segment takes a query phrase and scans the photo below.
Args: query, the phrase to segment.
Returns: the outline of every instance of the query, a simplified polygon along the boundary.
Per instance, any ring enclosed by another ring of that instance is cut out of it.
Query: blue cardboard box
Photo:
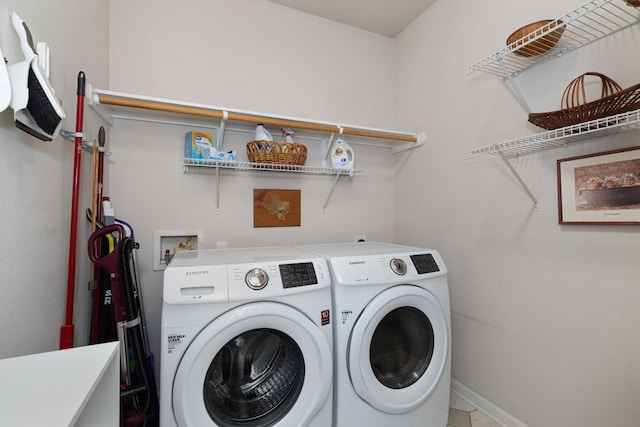
[[[184,149],[184,158],[210,160],[211,152],[213,145],[213,139],[212,135],[196,131],[192,131],[185,134]]]

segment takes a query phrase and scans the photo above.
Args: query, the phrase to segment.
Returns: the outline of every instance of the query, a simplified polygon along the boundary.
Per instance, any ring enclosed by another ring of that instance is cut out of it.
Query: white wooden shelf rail
[[[227,121],[255,124],[261,123],[266,125],[330,134],[329,139],[320,139],[323,143],[323,158],[326,158],[333,139],[337,135],[348,135],[366,138],[388,140],[399,144],[390,147],[393,154],[423,146],[426,138],[425,133],[414,133],[342,124],[284,116],[192,103],[136,95],[98,89],[88,85],[88,103],[108,124],[113,125],[115,119],[120,119],[186,125],[203,125],[216,128],[216,149],[222,150]],[[325,209],[340,177],[360,175],[365,171],[299,166],[258,164],[242,162],[217,162],[189,161],[192,159],[183,159],[185,174],[191,168],[214,168],[216,175],[216,204],[218,214],[220,210],[219,192],[220,180],[220,169],[297,173],[313,175],[335,175],[335,180],[324,204]],[[211,126],[213,120],[219,120],[218,126]]]
[[[89,86],[89,105],[96,110],[107,123],[112,124],[114,119],[145,120],[155,120],[159,122],[171,122],[180,118],[203,118],[211,123],[212,119],[220,120],[223,128],[226,121],[232,121],[256,124],[261,123],[267,125],[333,134],[339,134],[388,140],[408,144],[399,148],[414,148],[424,144],[423,134],[335,123],[235,109],[135,95],[98,89]],[[135,113],[146,113],[145,117]]]

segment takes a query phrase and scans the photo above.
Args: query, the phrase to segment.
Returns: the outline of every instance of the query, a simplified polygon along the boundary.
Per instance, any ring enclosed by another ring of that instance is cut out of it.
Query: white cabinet
[[[0,360],[0,378],[2,378],[2,389],[0,393],[0,426],[33,426],[64,427],[68,426],[115,427],[119,425],[120,412],[119,353],[117,342],[94,345]]]

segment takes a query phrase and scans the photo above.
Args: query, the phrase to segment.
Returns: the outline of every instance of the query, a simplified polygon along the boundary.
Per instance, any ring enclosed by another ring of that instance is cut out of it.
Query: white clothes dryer
[[[192,251],[177,253],[165,270],[162,308],[160,378],[160,426],[165,427],[198,427],[215,426],[288,427],[295,426],[328,427],[332,419],[332,342],[330,274],[325,259],[294,248],[278,247]]]
[[[408,427],[446,427],[448,418],[451,362],[450,341],[450,305],[446,266],[438,252],[434,250],[371,242],[325,245],[308,245],[303,248],[327,258],[332,275],[334,326],[334,426],[341,427]]]

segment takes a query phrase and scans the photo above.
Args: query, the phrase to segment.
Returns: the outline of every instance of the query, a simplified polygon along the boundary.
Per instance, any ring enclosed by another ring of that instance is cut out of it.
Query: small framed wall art
[[[301,190],[261,189],[254,189],[253,199],[254,217],[254,228],[265,227],[289,227],[301,225]]]
[[[640,225],[640,146],[557,160],[559,224],[626,225]]]

